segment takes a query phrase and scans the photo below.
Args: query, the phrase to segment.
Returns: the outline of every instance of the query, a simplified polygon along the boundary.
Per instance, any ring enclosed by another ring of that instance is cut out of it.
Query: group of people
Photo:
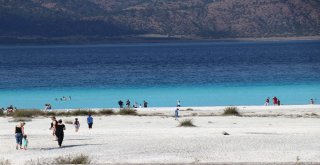
[[[273,100],[273,105],[274,105],[277,106],[275,105],[280,106],[281,104],[281,103],[280,99],[275,96],[274,96],[272,100]],[[270,99],[268,96],[267,98],[264,105],[267,106],[270,104]]]
[[[57,120],[55,116],[54,116],[50,118],[52,119],[51,125],[49,129],[52,130],[52,135],[55,136],[55,141],[59,141],[58,142],[59,147],[62,147],[62,143],[64,138],[64,130],[66,130],[66,126],[63,123],[62,119]],[[27,135],[24,130],[25,122],[21,121],[15,127],[15,133],[16,147],[17,151],[18,149],[22,149],[27,150],[28,144],[28,140]],[[89,129],[90,131],[92,128],[93,122],[93,118],[90,113],[87,118],[87,121]],[[75,128],[75,132],[78,132],[80,127],[80,123],[77,117],[75,120],[73,123],[73,124]]]
[[[52,110],[52,108],[51,104],[48,103],[46,104],[45,105],[44,111],[48,111]]]
[[[11,113],[15,111],[16,110],[18,109],[15,107],[12,106],[14,105],[11,105],[9,106],[5,109],[3,108],[0,110],[5,111],[7,112],[5,113]]]
[[[25,134],[24,130],[25,122],[19,122],[15,127],[15,132],[16,146],[16,150],[21,149],[27,150],[28,143],[27,134]]]
[[[138,102],[137,104],[136,100],[132,106],[132,108],[142,108],[142,106],[140,103],[138,107]],[[118,101],[119,108],[124,108],[124,102],[121,100]],[[131,103],[129,99],[127,99],[126,104],[126,108],[131,108]],[[147,108],[148,107],[148,103],[145,99],[143,102],[143,108]]]
[[[64,138],[64,130],[66,130],[66,128],[62,121],[62,119],[57,120],[56,117],[53,116],[52,119],[50,130],[52,130],[52,135],[55,136],[55,140],[59,142],[58,143],[59,147],[62,147],[62,143]],[[87,122],[88,124],[89,130],[91,130],[93,125],[93,118],[90,113],[87,118]],[[73,124],[75,128],[75,132],[78,132],[80,127],[80,122],[78,118],[75,118],[75,122],[74,120]]]
[[[65,96],[62,97],[58,99],[59,98],[55,98],[55,101],[69,101],[73,98],[70,96],[67,97]]]

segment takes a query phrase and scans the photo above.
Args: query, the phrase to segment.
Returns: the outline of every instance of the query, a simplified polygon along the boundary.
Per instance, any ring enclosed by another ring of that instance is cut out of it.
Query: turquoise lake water
[[[183,106],[247,105],[263,105],[266,97],[277,96],[283,104],[308,104],[311,98],[320,98],[320,41],[276,41],[272,42],[211,42],[207,43],[129,44],[107,45],[81,45],[59,46],[0,46],[0,107],[6,107],[10,105],[20,108],[43,108],[45,103],[50,103],[55,108],[90,108],[117,107],[117,101],[130,99],[131,103],[136,102],[141,103],[145,100],[149,101],[149,106],[153,107],[162,106],[175,106],[177,100],[181,100]],[[70,101],[59,101],[62,96],[71,97]]]

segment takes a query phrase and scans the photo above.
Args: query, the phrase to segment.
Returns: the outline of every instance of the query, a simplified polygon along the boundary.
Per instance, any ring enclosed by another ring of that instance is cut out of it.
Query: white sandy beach
[[[15,150],[14,127],[16,122],[9,122],[12,118],[0,117],[0,158],[7,159],[14,164],[22,164],[31,159],[53,158],[65,155],[84,154],[89,155],[94,163],[102,164],[107,163],[113,164],[146,163],[180,164],[191,163],[225,163],[234,164],[235,162],[247,164],[249,162],[254,164],[258,163],[293,164],[300,162],[320,164],[320,105],[292,105],[290,106],[238,106],[242,117],[230,116],[219,116],[223,111],[224,107],[182,107],[180,120],[192,118],[196,127],[189,128],[177,127],[179,123],[172,118],[175,107],[138,109],[139,114],[155,115],[159,116],[122,116],[118,115],[108,116],[94,116],[93,130],[89,131],[86,124],[86,117],[80,117],[81,127],[79,132],[75,133],[72,125],[66,123],[65,139],[63,143],[64,148],[59,148],[49,129],[51,119],[42,117],[36,118],[26,124],[25,132],[29,137],[29,147],[28,151]],[[75,117],[61,117],[64,121],[69,120],[73,121]],[[222,135],[223,131],[227,132],[231,135]]]

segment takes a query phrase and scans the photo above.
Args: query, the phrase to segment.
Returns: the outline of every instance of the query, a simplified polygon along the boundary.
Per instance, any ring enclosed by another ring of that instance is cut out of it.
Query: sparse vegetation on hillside
[[[102,39],[106,37],[112,37],[142,35],[146,36],[152,34],[155,36],[159,35],[167,37],[189,37],[194,38],[205,37],[210,38],[267,37],[308,36],[320,34],[320,4],[318,0],[273,1],[261,0],[243,0],[239,1],[223,0],[216,1],[200,0],[189,1],[181,0],[170,1],[166,0],[158,1],[132,0],[110,0],[106,1],[98,0],[82,0],[80,4],[69,1],[50,0],[50,2],[37,0],[29,0],[25,1],[5,1],[5,5],[0,5],[1,16],[0,19],[1,24],[0,29],[4,41],[9,42],[8,38],[17,38],[23,36],[40,36],[44,38],[43,40],[60,37],[64,38],[72,36],[81,36],[80,38],[87,38]],[[77,39],[71,37],[71,40],[76,41]],[[19,26],[15,25],[19,22]]]

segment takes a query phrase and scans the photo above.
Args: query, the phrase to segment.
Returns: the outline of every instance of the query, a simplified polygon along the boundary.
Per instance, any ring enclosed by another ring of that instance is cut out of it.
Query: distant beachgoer
[[[175,113],[175,120],[178,120],[179,116],[179,108],[176,108]]]
[[[92,129],[93,121],[93,119],[90,113],[87,118],[88,128],[91,129]]]
[[[79,132],[78,131],[80,127],[80,121],[79,123],[78,118],[75,118],[74,127],[75,125],[75,132]]]
[[[138,103],[136,102],[134,102],[133,108],[138,108]]]
[[[25,133],[23,136],[22,145],[24,150],[27,150],[28,145],[28,141],[27,136]]]
[[[312,104],[314,104],[314,99],[310,99],[310,104],[314,105]]]
[[[57,137],[55,133],[56,131],[56,127],[58,124],[58,122],[54,116],[50,119],[52,119],[50,130],[52,130],[52,135],[55,136],[56,136],[56,141],[57,139]]]
[[[9,105],[11,106],[7,107],[6,111],[7,109],[7,113],[11,113],[14,112],[14,108],[13,105]]]
[[[278,106],[282,105],[281,104],[279,98],[277,101]]]
[[[148,102],[144,100],[144,104],[143,102],[144,106],[144,108],[147,108],[148,106]]]
[[[143,105],[139,104],[139,108],[142,108],[142,106]]]
[[[277,97],[273,97],[273,103],[274,105],[278,105],[278,98]]]
[[[119,107],[122,108],[123,108],[123,102],[124,101],[120,100],[118,102]]]
[[[15,133],[16,145],[16,149],[18,150],[20,146],[20,149],[24,149],[22,147],[22,141],[24,133],[24,127],[25,123],[23,122],[19,122],[15,127]]]
[[[181,107],[181,103],[179,99],[177,102],[177,107]]]
[[[52,109],[51,104],[45,104],[44,112],[45,111],[47,111]]]
[[[64,131],[66,128],[64,124],[63,125],[61,118],[58,122],[57,127],[56,125],[56,130],[55,134],[57,135],[58,139],[58,144],[60,148],[62,146],[62,144],[64,137]]]
[[[270,102],[270,98],[269,97],[266,99],[265,106],[268,106]]]
[[[126,103],[127,108],[130,108],[130,100],[128,99]]]

